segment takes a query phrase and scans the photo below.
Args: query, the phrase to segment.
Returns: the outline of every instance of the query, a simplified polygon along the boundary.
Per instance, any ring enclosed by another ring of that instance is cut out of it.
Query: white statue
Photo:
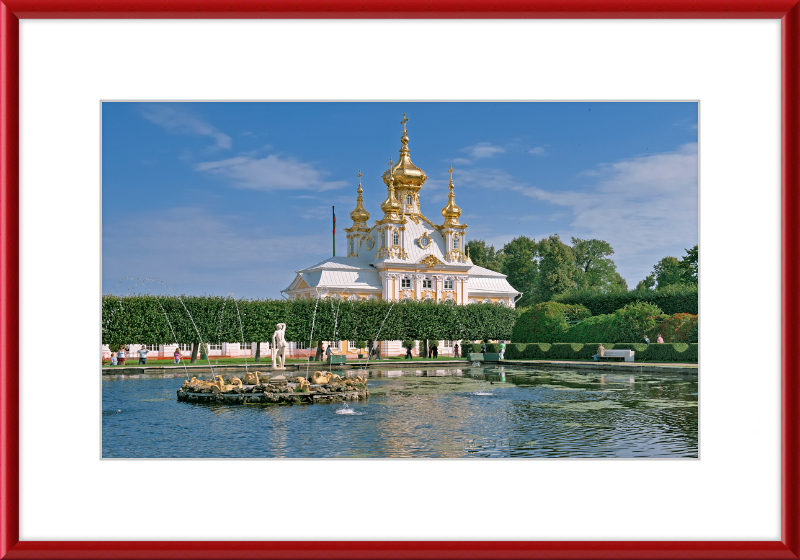
[[[277,324],[277,329],[274,333],[272,339],[272,369],[285,370],[285,349],[289,346],[285,339],[285,334],[286,324],[282,323]],[[277,360],[277,366],[276,363],[276,358]]]

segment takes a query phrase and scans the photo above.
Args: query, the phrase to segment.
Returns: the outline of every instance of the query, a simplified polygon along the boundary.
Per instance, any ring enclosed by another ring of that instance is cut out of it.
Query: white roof
[[[367,262],[359,258],[349,257],[332,257],[299,271],[297,276],[286,290],[290,290],[295,283],[301,278],[310,288],[319,287],[337,288],[346,287],[356,289],[382,288],[382,284],[377,270]]]

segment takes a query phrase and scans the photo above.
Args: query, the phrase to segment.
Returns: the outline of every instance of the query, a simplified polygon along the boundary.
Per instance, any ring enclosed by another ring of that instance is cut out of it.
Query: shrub
[[[470,343],[471,350],[469,350],[473,353],[481,353],[481,344],[479,343]]]
[[[487,353],[499,353],[500,351],[500,344],[498,343],[488,343],[487,346]]]
[[[540,343],[514,343],[507,346],[506,359],[563,360],[590,360],[597,351],[597,343],[588,344],[572,343],[556,343],[552,344]],[[698,345],[681,343],[650,344],[649,347],[644,343],[602,343],[607,350],[615,349],[634,350],[636,362],[664,362],[697,363],[698,359]]]
[[[545,302],[536,305],[521,313],[515,324],[511,334],[511,339],[515,342],[564,342],[570,326],[567,320],[567,316],[574,320],[581,320],[591,315],[588,309],[581,305],[569,305],[553,302]]]
[[[358,340],[357,342],[356,340],[356,346],[359,348],[357,349],[362,349],[367,347],[367,341],[363,340]]]
[[[508,359],[528,359],[541,360],[546,359],[546,354],[552,345],[548,343],[529,343],[525,344],[521,343],[512,343],[507,346],[505,357]]]
[[[642,340],[644,335],[656,326],[656,317],[662,314],[662,310],[653,304],[645,302],[635,302],[626,305],[623,309],[618,310],[614,313],[618,318],[620,323],[618,336],[620,342],[630,342]]]
[[[683,343],[697,342],[698,322],[698,316],[686,313],[681,313],[670,316],[664,316],[664,320],[650,330],[650,338],[654,341],[659,333],[663,336],[664,342],[685,342]]]
[[[647,290],[600,294],[592,290],[572,291],[557,295],[553,299],[559,303],[585,306],[593,316],[612,313],[630,303],[637,302],[647,302],[657,305],[665,313],[670,314],[683,313],[698,314],[698,285],[670,285],[658,290]]]
[[[407,339],[402,341],[402,344],[403,348],[411,348],[413,349],[415,345],[415,341],[413,340]]]

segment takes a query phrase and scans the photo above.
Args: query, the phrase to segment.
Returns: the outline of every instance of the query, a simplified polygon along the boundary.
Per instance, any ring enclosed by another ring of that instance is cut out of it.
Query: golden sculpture
[[[260,376],[261,372],[257,371],[255,372],[247,373],[242,380],[242,384],[249,385],[256,385],[260,383],[259,374]]]
[[[424,265],[428,268],[433,268],[438,265],[443,265],[443,262],[433,255],[428,255],[428,256],[420,260],[419,263]]]
[[[316,371],[312,376],[312,382],[315,384],[326,384],[330,383],[332,375],[331,373],[327,373],[320,371]]]
[[[295,379],[295,383],[299,385],[297,389],[302,392],[306,391],[310,391],[310,384],[308,380],[306,378],[297,376]]]

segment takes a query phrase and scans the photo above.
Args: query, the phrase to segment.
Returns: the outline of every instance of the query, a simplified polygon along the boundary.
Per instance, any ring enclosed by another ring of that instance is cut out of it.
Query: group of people
[[[116,352],[111,352],[111,365],[114,366],[119,365],[124,366],[126,361],[126,352],[128,351],[128,347],[124,344],[120,344]],[[137,352],[139,356],[139,365],[146,365],[149,351],[145,346],[142,346]],[[174,354],[174,363],[178,364],[181,359],[180,349],[176,347]]]

